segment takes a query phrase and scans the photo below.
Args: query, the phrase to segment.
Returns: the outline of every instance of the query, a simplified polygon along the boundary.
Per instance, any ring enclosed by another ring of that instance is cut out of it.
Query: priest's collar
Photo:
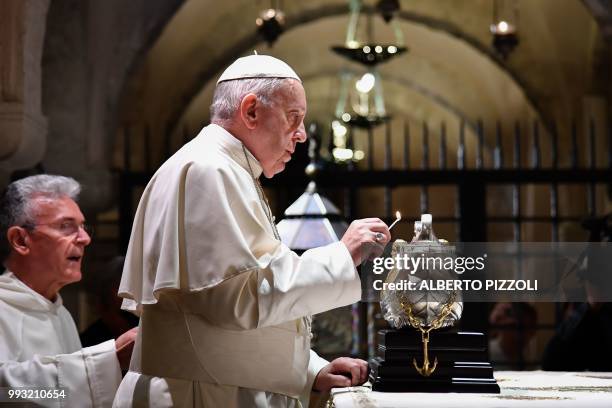
[[[47,311],[55,313],[63,304],[63,300],[58,292],[54,301],[49,300],[31,288],[10,270],[5,270],[0,276],[0,297],[6,302],[24,309],[40,311]]]
[[[218,139],[221,147],[242,167],[255,178],[259,178],[263,171],[260,163],[250,151],[245,147],[244,150],[242,142],[221,126],[214,124],[209,125],[217,130],[215,133],[219,135]]]

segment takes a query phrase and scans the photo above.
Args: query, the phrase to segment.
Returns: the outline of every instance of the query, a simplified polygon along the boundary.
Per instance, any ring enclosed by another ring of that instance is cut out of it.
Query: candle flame
[[[500,21],[498,24],[498,28],[500,32],[500,33],[504,34],[508,32],[509,28],[509,24],[508,23],[504,21]]]

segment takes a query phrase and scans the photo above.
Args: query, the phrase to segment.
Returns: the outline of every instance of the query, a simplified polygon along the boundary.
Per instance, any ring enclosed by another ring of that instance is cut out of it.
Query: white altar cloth
[[[391,393],[375,392],[364,386],[333,389],[331,395],[332,406],[336,408],[423,408],[432,407],[439,408],[454,407],[458,408],[477,407],[481,408],[522,407],[553,407],[557,408],[572,407],[612,407],[612,372],[555,372],[533,371],[500,371],[494,373],[501,390],[501,394],[439,393]]]

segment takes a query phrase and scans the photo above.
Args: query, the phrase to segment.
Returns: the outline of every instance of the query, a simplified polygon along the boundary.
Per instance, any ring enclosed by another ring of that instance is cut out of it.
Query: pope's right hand
[[[367,218],[358,220],[352,222],[341,240],[347,248],[352,257],[355,266],[359,266],[364,261],[381,255],[385,246],[390,240],[391,236],[387,226],[383,221],[378,218]]]

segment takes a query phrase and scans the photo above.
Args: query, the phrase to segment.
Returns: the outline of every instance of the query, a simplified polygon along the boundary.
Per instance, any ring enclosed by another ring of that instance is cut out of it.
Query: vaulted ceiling
[[[403,0],[398,18],[409,51],[380,67],[388,112],[397,117],[436,125],[443,121],[453,126],[463,120],[473,123],[478,117],[490,122],[498,120],[507,125],[516,120],[528,121],[537,118],[546,122],[581,115],[584,96],[598,93],[609,94],[610,89],[601,89],[596,68],[597,51],[605,39],[587,4],[577,0],[518,0],[520,44],[507,60],[500,59],[492,50],[489,28],[492,18],[492,0]],[[121,116],[124,123],[147,125],[159,136],[168,129],[188,129],[195,131],[208,121],[208,110],[215,82],[223,69],[237,57],[257,51],[282,58],[295,68],[303,79],[309,102],[308,120],[330,123],[339,92],[339,71],[363,72],[363,68],[332,53],[329,46],[344,43],[348,16],[348,3],[344,0],[281,1],[287,20],[287,28],[272,48],[257,36],[254,20],[270,3],[266,1],[239,0],[225,1],[187,0],[173,17],[131,76],[123,94]],[[374,37],[383,41],[391,38],[391,30],[380,17],[374,19]],[[375,1],[365,1],[365,10],[371,10]]]

